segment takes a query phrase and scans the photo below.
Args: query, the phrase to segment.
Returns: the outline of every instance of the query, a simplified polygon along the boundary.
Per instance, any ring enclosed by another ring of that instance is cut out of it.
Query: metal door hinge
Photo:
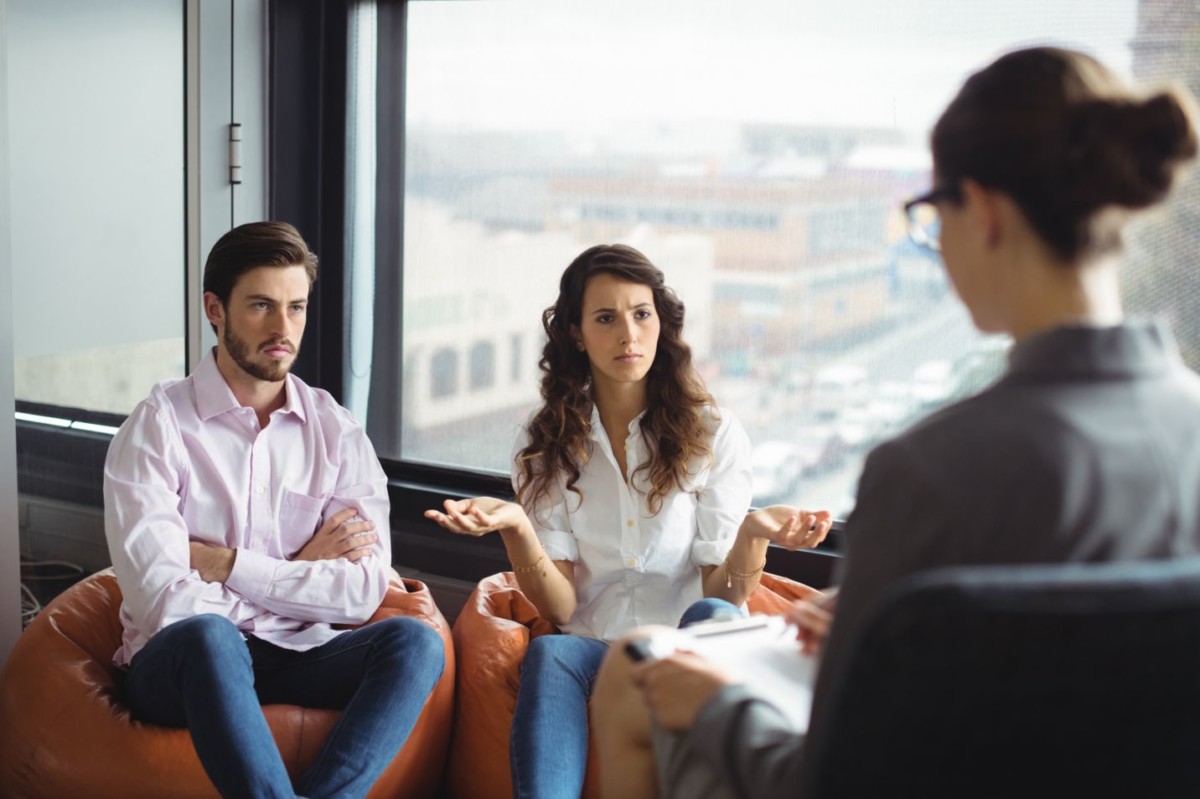
[[[236,185],[241,184],[241,171],[242,167],[241,160],[241,123],[231,123],[229,126],[229,179],[230,183]]]

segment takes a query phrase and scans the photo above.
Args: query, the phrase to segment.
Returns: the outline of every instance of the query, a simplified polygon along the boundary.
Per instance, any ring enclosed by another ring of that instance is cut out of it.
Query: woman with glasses
[[[530,417],[515,447],[513,482],[519,503],[484,497],[454,501],[424,514],[452,532],[473,535],[499,531],[520,587],[543,615],[567,635],[543,635],[531,641],[522,666],[510,744],[514,796],[557,798],[579,796],[584,782],[588,750],[588,703],[591,687],[609,642],[641,623],[693,623],[722,611],[736,613],[760,581],[769,540],[792,548],[817,546],[829,532],[830,514],[775,505],[746,515],[751,499],[750,443],[742,427],[728,411],[717,407],[693,369],[690,349],[682,337],[685,308],[656,267],[638,250],[624,245],[598,245],[580,254],[562,274],[558,299],[542,316],[547,339],[541,360],[543,405]]]
[[[1038,47],[1009,53],[969,79],[937,122],[932,135],[934,189],[907,204],[915,241],[939,251],[953,286],[979,330],[1013,337],[1007,373],[991,389],[934,414],[872,452],[864,465],[855,509],[847,521],[843,568],[828,640],[823,640],[822,615],[809,607],[808,643],[824,650],[808,735],[821,736],[825,691],[864,615],[899,580],[918,571],[949,565],[1159,560],[1200,551],[1200,378],[1183,365],[1169,330],[1160,322],[1125,319],[1119,287],[1122,233],[1130,217],[1166,199],[1179,171],[1198,151],[1191,100],[1181,89],[1137,94],[1093,58],[1078,52]],[[670,795],[707,796],[794,797],[802,784],[803,735],[787,731],[778,712],[702,662],[680,655],[634,667],[614,649],[597,684],[597,707],[622,707],[623,696],[640,690],[659,726],[653,740],[663,790]],[[654,785],[625,779],[652,750],[640,745],[633,713],[600,715],[601,749],[609,796],[653,795]]]

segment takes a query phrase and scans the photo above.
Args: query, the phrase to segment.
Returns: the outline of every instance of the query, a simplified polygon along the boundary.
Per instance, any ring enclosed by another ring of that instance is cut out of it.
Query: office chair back
[[[806,744],[806,798],[827,799],[874,797],[966,797],[1200,797],[1200,559],[1130,564],[952,568],[920,574],[897,588],[861,630],[838,674],[831,674],[825,727]]]

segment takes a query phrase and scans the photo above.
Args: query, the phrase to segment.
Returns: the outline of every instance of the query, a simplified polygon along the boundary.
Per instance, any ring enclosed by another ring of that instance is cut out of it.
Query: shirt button
[[[632,519],[627,519],[626,524],[628,527],[632,527],[635,525],[635,521]]]
[[[633,557],[626,558],[626,566],[629,568],[636,568],[637,564],[637,559]]]
[[[259,485],[255,487],[255,493],[260,495],[264,493],[266,489],[263,485]]]

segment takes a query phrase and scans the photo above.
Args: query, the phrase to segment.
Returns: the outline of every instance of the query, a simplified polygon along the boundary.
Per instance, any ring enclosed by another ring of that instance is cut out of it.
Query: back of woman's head
[[[1197,155],[1197,143],[1192,98],[1182,89],[1171,88],[1149,96],[1136,95],[1096,59],[1082,53],[1054,48],[1032,48],[1009,53],[969,79],[935,125],[931,141],[937,185],[951,187],[968,178],[1012,196],[1040,237],[1064,260],[1073,261],[1098,255],[1119,247],[1124,216],[1099,213],[1110,208],[1137,210],[1164,200],[1181,166]]]
[[[559,475],[565,475],[568,488],[573,489],[590,454],[592,396],[590,361],[571,331],[581,324],[585,291],[590,278],[600,274],[609,274],[620,280],[650,287],[660,325],[656,354],[646,381],[647,407],[640,426],[653,458],[638,469],[647,471],[652,507],[658,505],[672,487],[681,485],[691,458],[708,452],[701,407],[713,403],[694,371],[690,349],[682,337],[685,306],[665,282],[664,275],[641,251],[626,245],[595,245],[577,256],[562,274],[557,301],[542,314],[546,339],[539,365],[543,373],[541,389],[543,404],[528,426],[530,442],[518,455],[519,500],[529,509],[546,496],[550,486]]]

